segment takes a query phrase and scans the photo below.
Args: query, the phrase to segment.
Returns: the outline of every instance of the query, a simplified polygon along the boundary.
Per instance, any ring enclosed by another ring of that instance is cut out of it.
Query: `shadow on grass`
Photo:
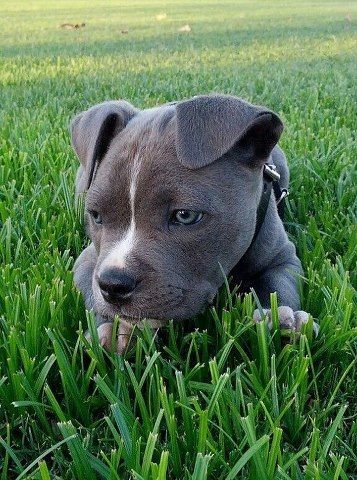
[[[160,34],[154,33],[146,34],[145,29],[141,27],[133,28],[128,35],[121,35],[120,30],[110,31],[103,30],[102,35],[107,35],[106,38],[93,40],[89,37],[96,34],[92,31],[56,31],[51,41],[19,45],[4,45],[2,47],[2,58],[17,57],[25,58],[29,57],[42,59],[46,57],[80,57],[84,55],[89,55],[95,57],[108,54],[145,53],[158,49],[168,51],[178,51],[203,48],[208,49],[230,47],[235,46],[240,49],[257,42],[269,43],[270,42],[276,46],[276,42],[284,43],[292,39],[302,40],[327,38],[332,35],[352,35],[352,30],[346,30],[343,21],[324,20],[317,25],[301,25],[297,26],[283,25],[277,25],[271,18],[269,22],[265,21],[254,27],[249,23],[238,22],[234,25],[222,22],[210,23],[204,22],[205,29],[199,24],[193,23],[192,30],[189,34],[180,34],[174,26],[169,32],[169,26],[165,26],[165,32]]]

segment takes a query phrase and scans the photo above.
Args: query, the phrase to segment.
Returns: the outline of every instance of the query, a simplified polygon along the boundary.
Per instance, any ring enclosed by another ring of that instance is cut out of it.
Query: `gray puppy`
[[[298,278],[301,273],[301,265],[293,244],[289,241],[277,209],[277,202],[271,187],[272,181],[280,175],[281,188],[288,189],[289,174],[284,154],[277,145],[284,126],[278,116],[265,108],[252,105],[236,97],[223,95],[206,95],[145,110],[139,110],[126,101],[109,101],[95,106],[75,117],[71,124],[72,143],[81,163],[76,180],[76,195],[85,192],[86,223],[91,242],[76,261],[74,269],[75,283],[84,296],[86,307],[95,311],[101,345],[109,347],[114,315],[121,317],[117,347],[117,352],[123,352],[134,325],[146,318],[156,328],[169,319],[186,319],[193,316],[210,304],[224,280],[223,273],[233,278],[243,291],[254,288],[264,308],[269,308],[270,292],[277,292],[279,303],[279,321],[282,326],[298,331],[309,315],[299,310]],[[261,317],[257,310],[253,317],[257,322]]]

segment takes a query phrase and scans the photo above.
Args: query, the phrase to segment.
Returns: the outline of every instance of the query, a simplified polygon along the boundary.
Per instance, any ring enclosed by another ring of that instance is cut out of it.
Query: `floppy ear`
[[[108,149],[112,140],[126,125],[129,120],[139,111],[129,103],[125,101],[108,101],[97,105],[77,115],[72,121],[70,125],[70,129],[72,145],[80,161],[82,166],[80,179],[77,178],[77,182],[80,182],[84,190],[88,189],[93,179],[95,172]]]
[[[267,110],[262,107],[258,107],[236,97],[225,95],[208,95],[194,97],[189,100],[178,103],[176,107],[176,121],[177,125],[176,148],[179,160],[184,166],[193,169],[200,168],[211,163],[225,154],[234,150],[242,161],[253,166],[265,162],[279,139],[283,129],[283,124],[276,114]]]

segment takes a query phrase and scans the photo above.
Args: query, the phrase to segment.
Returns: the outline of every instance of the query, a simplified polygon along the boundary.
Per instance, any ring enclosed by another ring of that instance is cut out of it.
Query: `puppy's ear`
[[[83,168],[83,174],[85,178],[85,182],[84,189],[88,189],[91,183],[100,162],[109,148],[110,144],[113,139],[126,125],[129,121],[138,111],[138,110],[126,101],[108,101],[97,105],[77,115],[72,121],[70,125],[70,130],[73,147],[80,161]]]
[[[225,95],[208,95],[194,97],[189,100],[178,103],[176,107],[176,120],[177,124],[176,147],[179,160],[185,166],[192,169],[200,168],[211,163],[229,152],[234,153],[244,162],[253,166],[265,162],[278,141],[283,130],[283,124],[277,115],[261,107],[255,106],[236,97]]]

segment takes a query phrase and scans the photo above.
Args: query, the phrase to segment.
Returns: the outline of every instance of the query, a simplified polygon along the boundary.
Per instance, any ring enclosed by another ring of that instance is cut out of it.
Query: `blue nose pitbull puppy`
[[[90,244],[77,259],[74,269],[75,283],[84,296],[86,307],[95,312],[101,345],[109,347],[113,320],[117,314],[121,319],[116,350],[120,353],[125,349],[133,327],[146,318],[153,327],[161,326],[169,319],[183,320],[192,317],[210,304],[224,280],[222,272],[240,286],[243,291],[254,288],[263,307],[269,308],[270,292],[277,292],[279,304],[278,316],[281,326],[296,330],[309,319],[307,313],[301,311],[297,286],[301,268],[294,246],[289,240],[279,215],[272,184],[279,176],[283,194],[287,191],[289,174],[284,154],[277,145],[284,126],[277,115],[263,107],[256,106],[236,97],[224,95],[206,95],[145,110],[139,110],[126,101],[109,101],[95,106],[75,117],[71,124],[72,144],[81,164],[76,178],[76,195],[85,193],[85,215]],[[253,318],[259,322],[260,314],[256,311]]]

